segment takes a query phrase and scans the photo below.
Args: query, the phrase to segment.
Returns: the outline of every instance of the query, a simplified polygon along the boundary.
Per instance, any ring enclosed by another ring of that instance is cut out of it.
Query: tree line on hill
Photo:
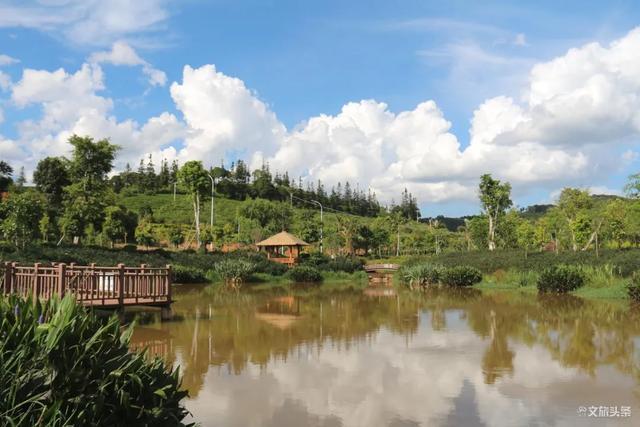
[[[365,217],[375,217],[383,213],[385,209],[378,201],[375,193],[370,190],[365,191],[347,181],[343,184],[339,183],[327,190],[321,180],[304,183],[301,177],[297,180],[290,178],[288,172],[280,173],[272,173],[268,164],[264,164],[259,168],[252,171],[242,159],[231,163],[230,169],[222,164],[205,170],[209,177],[215,181],[215,194],[224,197],[235,200],[242,200],[259,198],[274,201],[291,201],[294,206],[303,206],[313,200],[319,202],[326,208]],[[124,171],[111,177],[109,183],[115,192],[126,195],[168,193],[174,191],[174,184],[179,184],[179,164],[175,159],[171,164],[163,158],[158,172],[150,154],[146,161],[141,159],[137,171],[133,171],[128,163]],[[420,215],[417,199],[405,189],[398,204],[392,202],[390,210],[399,212],[408,219],[417,219]],[[176,185],[176,191],[183,191],[183,186]]]
[[[34,188],[26,187],[23,171],[14,182],[12,166],[0,161],[0,236],[18,247],[33,241],[112,245],[118,242],[151,246],[160,241],[169,242],[176,247],[186,241],[199,245],[211,243],[218,247],[227,243],[253,243],[283,229],[291,230],[310,243],[319,243],[320,217],[311,200],[319,201],[330,212],[340,211],[330,227],[324,229],[324,246],[334,252],[384,255],[423,254],[470,250],[521,249],[525,254],[535,251],[581,251],[636,246],[640,245],[640,174],[632,175],[626,188],[626,197],[599,197],[577,188],[564,188],[555,205],[541,205],[522,210],[514,209],[511,197],[511,185],[487,174],[481,177],[478,189],[482,210],[479,215],[449,222],[445,217],[425,218],[421,224],[415,221],[419,215],[416,199],[406,189],[399,203],[389,208],[381,207],[373,194],[366,194],[346,184],[326,192],[321,183],[306,187],[290,179],[286,173],[272,175],[267,165],[250,173],[243,161],[238,161],[228,170],[221,166],[206,169],[200,161],[189,161],[182,164],[162,162],[157,173],[151,159],[136,172],[128,169],[109,178],[118,147],[106,141],[73,135],[69,141],[73,148],[70,158],[48,157],[38,163],[33,176]],[[173,191],[175,182],[175,189],[189,196],[194,214],[192,225],[170,226],[156,224],[150,209],[133,212],[121,204],[119,195]],[[211,195],[211,179],[216,179],[216,195],[240,200],[247,199],[241,206],[235,222],[203,227],[200,215],[203,205]]]
[[[123,172],[110,176],[118,147],[105,140],[95,141],[91,138],[73,135],[68,141],[73,147],[71,157],[48,157],[39,161],[33,175],[34,188],[26,188],[23,168],[17,179],[13,180],[13,168],[5,162],[0,161],[0,193],[6,194],[0,204],[0,236],[18,247],[37,239],[58,244],[65,242],[92,244],[137,243],[148,247],[162,239],[177,246],[189,239],[199,247],[203,243],[222,243],[241,240],[245,243],[253,243],[266,233],[290,229],[293,218],[292,206],[305,208],[298,219],[299,229],[312,243],[318,240],[319,219],[309,203],[321,203],[326,210],[341,211],[352,218],[342,220],[343,228],[351,229],[354,216],[387,216],[404,219],[419,217],[417,201],[406,189],[402,194],[401,203],[388,209],[380,205],[373,193],[355,189],[348,183],[343,186],[339,184],[327,193],[320,181],[315,185],[306,185],[290,180],[287,173],[272,175],[267,164],[251,173],[243,161],[236,161],[228,171],[222,166],[205,169],[200,161],[189,161],[181,166],[163,160],[157,173],[151,157],[134,172],[128,165]],[[193,234],[181,227],[164,228],[160,233],[153,223],[153,211],[145,208],[133,213],[120,203],[118,195],[147,194],[171,191],[186,193],[191,197],[194,213]],[[238,223],[201,229],[200,213],[203,203],[210,197],[212,180],[215,180],[216,195],[238,200],[252,199],[244,203],[237,219]],[[346,239],[350,248],[350,233],[346,233]]]

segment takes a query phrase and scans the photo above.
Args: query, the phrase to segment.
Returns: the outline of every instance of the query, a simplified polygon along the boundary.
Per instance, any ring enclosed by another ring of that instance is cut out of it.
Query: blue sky
[[[478,208],[473,195],[478,174],[485,171],[512,182],[517,205],[546,202],[565,184],[593,188],[594,192],[620,191],[627,175],[637,169],[636,153],[640,121],[630,116],[626,122],[606,115],[613,110],[621,117],[634,108],[622,94],[639,89],[640,78],[633,65],[619,59],[631,48],[610,49],[609,43],[629,39],[640,18],[638,2],[520,2],[350,1],[178,1],[144,0],[133,6],[119,1],[68,1],[54,2],[0,1],[0,54],[8,57],[0,67],[5,83],[0,95],[0,155],[30,171],[40,156],[65,154],[64,138],[73,131],[89,131],[97,137],[109,137],[124,147],[120,165],[149,153],[166,158],[199,158],[209,165],[239,155],[252,162],[268,161],[274,168],[290,170],[312,181],[319,178],[329,183],[347,179],[372,187],[387,201],[405,186],[418,195],[425,215],[474,213]],[[583,115],[563,116],[555,103],[562,99],[581,112],[576,100],[587,96],[606,105]],[[593,69],[592,75],[567,76],[553,66],[544,67],[534,79],[531,72],[536,65],[548,63],[559,57],[568,69]],[[475,126],[476,147],[470,150],[472,121],[484,102],[497,97],[510,97],[513,103],[498,99],[481,111],[490,118]],[[610,123],[606,133],[591,139],[593,121]],[[165,78],[152,83],[145,69],[164,73]],[[114,42],[127,47],[125,60],[115,54]],[[593,89],[593,77],[602,74],[609,80]],[[88,86],[76,93],[68,89],[81,79]],[[486,144],[506,144],[511,151],[490,150]],[[572,48],[586,52],[575,59],[566,53]],[[187,64],[195,71],[190,81],[184,75]],[[156,133],[143,131],[150,122],[158,126]],[[620,65],[630,72],[621,77],[616,74]],[[584,47],[597,42],[603,51]],[[29,69],[47,73],[27,76]],[[430,99],[436,105],[417,107]],[[505,154],[507,164],[495,160]],[[532,91],[544,99],[535,102]],[[81,106],[75,112],[73,96]],[[606,108],[607,101],[621,110]],[[344,112],[347,103],[358,103]],[[612,96],[605,88],[616,87]]]

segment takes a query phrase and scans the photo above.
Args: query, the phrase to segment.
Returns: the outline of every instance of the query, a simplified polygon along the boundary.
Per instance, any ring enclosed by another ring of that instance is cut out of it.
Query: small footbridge
[[[387,263],[383,264],[368,264],[364,266],[364,269],[367,273],[369,281],[369,286],[391,286],[394,273],[399,269],[400,265],[396,264]]]

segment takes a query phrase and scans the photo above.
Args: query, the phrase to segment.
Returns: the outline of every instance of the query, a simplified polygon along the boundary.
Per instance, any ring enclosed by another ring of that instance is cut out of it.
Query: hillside
[[[193,211],[190,196],[185,194],[177,194],[174,202],[173,194],[158,194],[148,195],[142,194],[130,196],[120,195],[118,201],[128,209],[135,212],[150,208],[153,213],[153,223],[157,228],[161,228],[165,225],[176,225],[185,230],[191,229],[193,222]],[[220,227],[227,225],[236,226],[238,212],[243,205],[248,203],[250,199],[243,201],[234,200],[217,196],[214,202],[214,225]],[[325,242],[337,233],[338,225],[338,217],[346,217],[357,218],[358,222],[363,225],[372,226],[377,218],[357,216],[349,214],[331,212],[324,210],[324,230]],[[304,211],[311,210],[319,215],[319,209],[310,205],[310,209],[294,206],[291,229],[294,233],[298,231],[301,224],[301,218]],[[402,234],[415,232],[421,230],[425,232],[427,225],[415,222],[409,222],[402,226]],[[210,201],[205,201],[202,206],[200,222],[204,227],[210,223],[210,213],[211,205]],[[287,202],[275,202],[279,203],[289,203]]]

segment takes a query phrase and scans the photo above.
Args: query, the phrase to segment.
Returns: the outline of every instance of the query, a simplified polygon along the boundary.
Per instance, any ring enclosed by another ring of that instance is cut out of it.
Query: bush
[[[632,301],[636,302],[640,302],[640,271],[636,271],[632,276],[630,283],[626,286],[628,296]]]
[[[41,304],[11,296],[7,298],[0,297],[0,386],[3,395],[0,401],[0,425],[185,425],[181,422],[188,413],[179,402],[188,395],[180,389],[180,381],[177,370],[172,370],[159,358],[150,359],[145,353],[129,352],[128,345],[133,328],[122,331],[115,315],[107,320],[100,319],[80,306],[70,297]]]
[[[137,246],[132,244],[127,244],[122,247],[122,249],[123,251],[131,253],[133,252],[137,252]]]
[[[312,253],[310,254],[302,254],[300,259],[301,265],[305,265],[318,268],[319,269],[325,271],[341,272],[352,273],[363,269],[364,261],[356,257],[340,256],[336,256],[334,259],[320,253]]]
[[[305,265],[299,265],[290,269],[287,273],[287,277],[291,279],[292,281],[300,283],[304,283],[321,282],[322,278],[321,272],[317,268]]]
[[[325,270],[337,272],[341,272],[352,273],[363,269],[364,261],[360,259],[355,257],[337,256],[329,261],[324,268]]]
[[[460,287],[472,286],[482,281],[482,273],[477,268],[466,266],[456,266],[454,267],[446,268],[441,273],[440,280],[444,285]]]
[[[575,290],[583,286],[585,281],[585,276],[583,272],[579,267],[564,265],[557,265],[545,269],[541,272],[537,282],[537,287],[540,292],[554,292],[563,293]]]
[[[174,265],[173,268],[173,281],[179,283],[183,284],[190,283],[204,283],[209,281],[206,275],[206,272],[200,269],[192,267],[180,265]]]
[[[415,289],[418,285],[422,287],[439,284],[442,277],[443,267],[439,265],[427,264],[416,264],[411,266],[402,268],[400,272],[400,276],[403,283],[407,284],[411,289]]]
[[[7,253],[11,253],[15,252],[16,248],[14,245],[8,242],[0,242],[0,252]]]
[[[228,287],[235,290],[239,290],[243,282],[248,278],[256,271],[256,264],[245,259],[224,259],[215,264],[215,270],[225,282]]]

